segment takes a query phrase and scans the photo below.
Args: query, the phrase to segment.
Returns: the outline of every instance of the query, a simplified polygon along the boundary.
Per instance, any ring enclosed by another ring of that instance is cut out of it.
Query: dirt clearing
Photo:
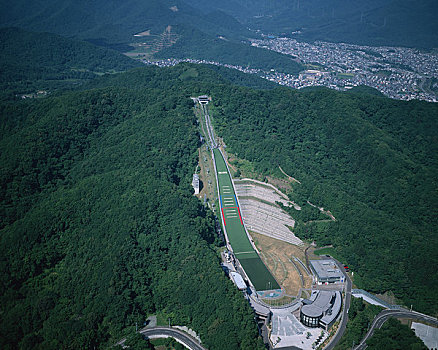
[[[300,247],[271,238],[254,232],[249,232],[261,254],[263,260],[285,291],[286,294],[292,296],[297,296],[301,288],[310,288],[312,280],[299,262],[294,259],[296,258],[300,259],[305,265],[305,260],[304,247]],[[303,287],[302,282],[299,272],[303,275],[304,285]]]

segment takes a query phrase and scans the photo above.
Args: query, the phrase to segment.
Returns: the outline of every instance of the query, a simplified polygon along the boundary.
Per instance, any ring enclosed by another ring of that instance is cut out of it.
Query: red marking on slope
[[[239,217],[242,225],[243,227],[243,223],[241,215],[240,210],[241,209],[237,208],[238,209]]]
[[[226,226],[225,215],[224,217],[224,212],[223,208],[221,208],[222,212],[223,222],[224,220],[224,226]]]

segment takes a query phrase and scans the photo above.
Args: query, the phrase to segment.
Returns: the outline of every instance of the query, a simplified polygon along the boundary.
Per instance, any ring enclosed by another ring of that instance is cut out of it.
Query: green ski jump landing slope
[[[245,230],[237,200],[232,183],[232,181],[223,157],[219,149],[213,149],[218,181],[219,191],[219,196],[221,213],[227,236],[232,247],[234,254],[239,261],[255,288],[259,291],[265,290],[280,289],[279,285],[267,268],[251,244]]]

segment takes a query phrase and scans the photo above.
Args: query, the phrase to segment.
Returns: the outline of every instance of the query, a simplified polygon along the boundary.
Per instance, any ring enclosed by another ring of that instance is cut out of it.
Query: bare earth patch
[[[269,183],[281,190],[286,192],[292,190],[291,182],[289,180],[276,178],[269,176],[267,176],[268,183]]]
[[[280,171],[290,180],[297,183],[301,184],[301,182],[300,181],[296,179],[284,172],[284,170],[279,166]]]
[[[304,247],[301,247],[277,240],[251,231],[250,233],[258,249],[261,253],[262,258],[264,262],[268,267],[282,287],[287,295],[296,296],[302,288],[310,288],[312,280],[300,265],[299,262],[294,261],[295,256],[305,263]],[[304,282],[304,287],[303,287],[301,279],[297,269],[300,271],[303,276]]]
[[[208,196],[207,197],[209,202],[214,202],[216,197],[216,180],[214,174],[214,168],[212,163],[211,154],[206,150],[204,146],[198,149],[199,155],[199,163],[198,163],[200,171],[199,172],[200,178],[202,185],[201,191],[197,197],[202,200],[204,199],[204,195]]]

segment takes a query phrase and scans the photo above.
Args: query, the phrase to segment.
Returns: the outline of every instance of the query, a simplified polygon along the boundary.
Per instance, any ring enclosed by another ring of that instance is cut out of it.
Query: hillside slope
[[[0,102],[0,281],[0,347],[5,348],[106,348],[144,322],[148,315],[157,314],[175,324],[184,324],[196,330],[208,349],[263,349],[249,305],[222,272],[215,249],[218,243],[212,215],[192,196],[191,177],[197,163],[199,136],[190,96],[207,93],[213,97],[212,112],[217,133],[224,138],[229,150],[252,162],[260,173],[277,175],[278,166],[302,182],[294,187],[290,197],[302,204],[307,200],[331,210],[338,221],[297,227],[296,233],[304,239],[333,244],[339,257],[353,268],[357,285],[375,292],[393,291],[406,305],[413,304],[415,309],[434,314],[438,312],[437,240],[436,191],[438,165],[437,104],[395,101],[357,91],[348,94],[322,89],[296,91],[285,88],[264,91],[236,86],[231,81],[257,85],[257,81],[229,71],[221,76],[222,68],[213,70],[203,65],[182,64],[171,68],[144,67],[117,74],[98,76],[80,86],[81,91],[59,93],[44,99]],[[71,63],[59,67],[74,67]]]
[[[37,90],[52,90],[59,87],[71,87],[95,77],[100,74],[122,71],[142,66],[142,64],[126,57],[118,52],[103,48],[87,43],[65,38],[56,34],[44,33],[35,33],[16,28],[1,28],[0,33],[0,87],[2,91],[1,95],[13,96],[19,93],[28,93]]]
[[[292,197],[304,204],[307,199],[330,210],[338,221],[334,223],[296,227],[296,231],[303,239],[316,239],[320,245],[334,244],[339,254],[355,271],[356,282],[367,289],[377,292],[393,291],[408,305],[412,304],[424,311],[438,312],[435,295],[438,284],[437,276],[433,270],[438,257],[433,248],[436,244],[437,218],[434,209],[438,204],[438,197],[436,191],[438,160],[437,119],[437,104],[415,101],[397,101],[374,95],[373,91],[356,89],[348,93],[337,92],[322,88],[297,91],[284,88],[262,91],[233,87],[222,79],[214,78],[201,66],[182,65],[174,70],[158,70],[153,73],[162,77],[159,87],[173,80],[173,89],[186,89],[205,92],[213,96],[212,112],[217,133],[223,137],[229,149],[240,157],[252,161],[260,173],[282,176],[279,166],[303,184],[293,186]],[[110,77],[113,86],[140,86],[143,80],[154,79],[131,72],[126,74]],[[191,74],[189,79],[183,79],[184,74],[171,78],[182,66],[184,70],[197,70],[197,76]],[[92,83],[100,84],[99,78]]]
[[[437,105],[418,101],[403,102],[375,96],[367,92],[342,93],[324,89],[295,91],[284,87],[264,92],[230,85],[229,81],[214,75],[204,67],[185,64],[169,69],[141,70],[94,80],[91,86],[142,87],[147,80],[155,83],[154,87],[174,91],[187,91],[187,95],[194,93],[207,93],[213,97],[212,112],[218,135],[223,136],[229,150],[252,162],[260,173],[282,176],[278,166],[303,184],[293,186],[291,197],[302,205],[308,200],[331,211],[338,221],[311,225],[298,225],[294,232],[304,239],[315,240],[319,245],[333,244],[340,258],[352,267],[357,285],[377,293],[391,291],[407,305],[413,304],[415,309],[434,314],[438,313],[437,294],[438,281],[434,269],[438,260],[438,255],[434,248],[438,243],[436,232],[438,225],[435,209],[438,204],[438,197],[435,190],[438,170]]]
[[[254,163],[257,170],[264,175],[282,176],[279,167],[302,183],[293,185],[292,199],[305,206],[307,201],[330,210],[336,218],[336,222],[310,224],[299,224],[294,231],[301,239],[315,240],[320,245],[333,244],[339,257],[353,269],[356,284],[377,294],[392,290],[404,303],[424,312],[438,314],[438,276],[434,270],[438,260],[438,254],[434,248],[438,245],[436,208],[438,204],[436,188],[438,170],[437,105],[430,103],[396,101],[361,93],[348,94],[322,89],[298,91],[283,89],[262,92],[242,91],[238,95],[223,89],[212,92],[215,108],[213,114],[217,134],[223,136],[229,151]],[[298,216],[292,208],[291,215]]]
[[[14,26],[40,32],[50,32],[91,42],[97,45],[113,48],[122,52],[132,51],[135,45],[146,46],[151,44],[152,39],[171,33],[176,41],[175,45],[166,50],[167,45],[156,44],[160,51],[155,57],[186,57],[213,60],[236,65],[248,65],[259,68],[268,69],[273,68],[283,70],[286,66],[288,72],[295,74],[304,68],[287,56],[264,49],[253,48],[247,43],[242,43],[247,37],[255,35],[231,15],[217,9],[205,14],[201,12],[202,6],[195,8],[180,0],[175,1],[161,0],[130,0],[121,2],[117,0],[106,1],[98,0],[92,2],[80,0],[43,1],[30,4],[25,0],[20,0],[11,4],[7,1],[0,1],[0,26]],[[133,37],[139,33],[149,33],[143,37]],[[155,48],[148,54],[155,54]]]
[[[438,25],[436,19],[438,8],[437,2],[433,0],[333,0],[329,1],[321,0],[294,1],[276,0],[227,0],[219,2],[208,0],[202,1],[203,7],[209,10],[220,9],[235,17],[253,29],[260,29],[265,32],[288,36],[294,33],[292,37],[302,40],[318,40],[378,46],[404,46],[424,48],[438,48]],[[201,0],[186,0],[191,6],[200,6]]]
[[[438,11],[438,3],[433,0],[414,1],[410,0],[395,0],[387,3],[383,2],[371,6],[359,1],[355,10],[343,14],[339,9],[344,7],[344,3],[330,7],[321,8],[320,18],[309,16],[301,23],[298,29],[295,23],[295,29],[289,24],[289,29],[302,31],[295,38],[303,40],[322,40],[338,42],[346,42],[355,44],[377,46],[403,46],[421,48],[438,48],[438,25],[435,15]],[[290,17],[281,15],[273,25],[277,26],[279,22],[286,24],[287,22],[291,23]],[[287,32],[286,26],[280,31]]]
[[[173,45],[157,53],[154,57],[161,58],[171,57],[176,58],[190,58],[201,59],[217,62],[224,64],[239,65],[245,67],[261,69],[266,71],[271,69],[292,74],[298,74],[304,67],[295,61],[293,57],[264,49],[253,47],[249,45],[212,37],[192,28],[181,26],[176,29],[182,34],[182,38]]]
[[[110,43],[125,43],[131,40],[133,34],[147,30],[160,34],[169,25],[190,24],[202,31],[212,34],[220,34],[235,37],[248,32],[241,24],[228,15],[223,14],[223,20],[219,21],[202,16],[200,11],[188,5],[184,1],[178,0],[173,1],[161,0],[129,0],[125,1],[111,0],[107,1],[97,0],[92,2],[83,0],[42,1],[29,3],[25,0],[16,1],[12,4],[4,0],[0,2],[0,26],[18,26],[34,31],[45,31],[83,39],[102,39]]]
[[[191,177],[197,163],[198,131],[188,90],[178,88],[187,82],[179,79],[186,66],[163,70],[164,76],[156,67],[142,68],[133,72],[99,78],[102,87],[57,95],[38,100],[0,103],[2,134],[0,144],[1,222],[0,238],[1,300],[0,343],[2,349],[15,348],[107,348],[145,322],[147,316],[158,313],[173,324],[186,325],[195,330],[209,349],[263,349],[250,306],[221,270],[215,248],[217,241],[213,217],[192,194]],[[199,74],[214,81],[221,77],[204,67]],[[111,87],[117,80],[125,82],[127,87]]]

